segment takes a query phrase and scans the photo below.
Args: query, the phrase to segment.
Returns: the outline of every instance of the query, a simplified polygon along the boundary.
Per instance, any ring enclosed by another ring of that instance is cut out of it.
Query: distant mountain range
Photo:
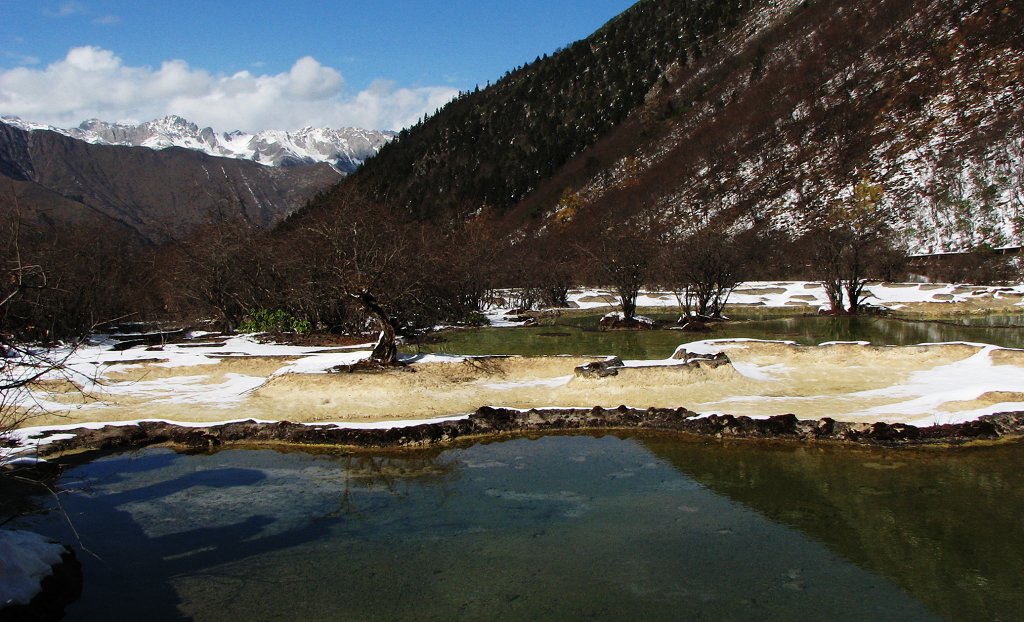
[[[255,162],[257,151],[249,158],[211,156],[204,149],[180,148],[187,144],[223,145],[191,123],[168,120],[135,126],[90,123],[76,132],[97,138],[91,142],[71,136],[74,132],[31,127],[5,119],[0,124],[0,208],[5,216],[17,208],[21,221],[38,224],[33,228],[42,236],[48,230],[77,230],[88,225],[112,226],[130,232],[135,239],[156,244],[180,238],[197,227],[223,218],[240,219],[255,228],[270,228],[318,194],[332,187],[344,177],[335,167],[324,162],[302,165],[315,151],[316,130],[301,133],[308,141],[293,140],[286,146],[307,145],[304,156],[291,155],[282,142],[277,144],[279,151],[266,150],[261,162],[277,161],[283,166],[269,166]],[[141,141],[149,147],[106,145],[104,135],[117,142]],[[267,135],[247,141],[255,147],[274,144]],[[360,157],[353,153],[346,162],[353,164]],[[280,134],[294,137],[301,134]]]
[[[340,173],[348,175],[378,152],[380,148],[394,137],[396,133],[352,128],[333,129],[308,127],[294,131],[271,130],[250,134],[237,131],[219,134],[209,127],[203,128],[179,116],[168,116],[163,118],[138,124],[111,123],[94,119],[85,121],[76,128],[65,129],[24,121],[16,117],[0,117],[3,123],[25,131],[47,130],[93,144],[140,147],[159,149],[178,147],[199,151],[213,156],[249,160],[265,165],[289,167],[321,163],[327,163]]]

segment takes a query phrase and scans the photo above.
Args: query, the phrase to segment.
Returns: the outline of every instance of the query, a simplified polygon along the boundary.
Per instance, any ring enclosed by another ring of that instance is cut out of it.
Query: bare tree
[[[500,268],[507,255],[507,243],[499,234],[498,223],[485,215],[465,221],[449,223],[442,231],[435,227],[425,226],[431,238],[437,240],[428,253],[444,266],[443,278],[432,279],[435,285],[444,290],[444,297],[456,317],[481,313],[485,301],[492,298],[491,294],[498,285]]]
[[[260,267],[257,263],[255,238],[257,233],[239,217],[216,217],[215,219],[192,230],[188,236],[165,249],[172,259],[174,266],[169,273],[172,288],[171,298],[182,298],[195,312],[216,314],[218,323],[224,332],[233,332],[252,305],[253,280],[258,278]]]
[[[732,291],[739,282],[740,258],[734,241],[715,227],[707,227],[679,242],[667,244],[661,255],[662,283],[675,294],[684,316],[704,319],[721,318],[723,309]]]
[[[32,387],[51,374],[65,369],[67,360],[73,351],[70,347],[59,350],[54,348],[28,345],[17,337],[17,327],[12,326],[17,317],[11,313],[14,305],[29,292],[46,290],[48,286],[47,274],[41,265],[24,261],[21,246],[21,217],[16,194],[14,209],[6,220],[4,231],[6,238],[5,259],[0,286],[0,441],[4,440],[13,431],[39,412],[34,408],[29,393]]]
[[[580,246],[581,254],[589,259],[591,277],[614,289],[619,299],[624,322],[632,322],[636,316],[636,301],[640,291],[650,278],[656,244],[653,232],[646,226],[633,222],[626,222],[609,226],[584,239]]]
[[[814,232],[817,237],[815,244],[815,258],[832,312],[836,314],[855,314],[860,311],[865,298],[863,293],[869,274],[879,260],[890,256],[893,240],[882,203],[884,191],[881,185],[873,182],[866,173],[854,187],[852,194],[847,200],[837,203],[826,216],[824,225]]]
[[[312,286],[325,289],[355,304],[372,319],[380,334],[371,355],[372,362],[386,366],[398,363],[398,337],[426,297],[426,286],[422,277],[428,257],[415,257],[416,238],[412,227],[383,206],[373,203],[353,189],[339,193],[329,215],[322,213],[310,215],[305,224],[291,239],[309,246],[304,253],[305,258],[316,263],[316,269],[321,275]]]
[[[568,306],[568,293],[572,286],[577,283],[576,273],[579,252],[575,245],[571,243],[560,227],[539,236],[510,245],[507,262],[504,268],[504,275],[519,292],[520,306],[528,310],[537,305],[550,308],[563,308]]]

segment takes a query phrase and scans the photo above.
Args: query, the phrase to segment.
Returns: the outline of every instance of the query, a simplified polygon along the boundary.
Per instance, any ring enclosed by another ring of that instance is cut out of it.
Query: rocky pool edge
[[[64,430],[64,437],[38,449],[46,457],[72,452],[131,449],[164,444],[194,449],[241,445],[293,445],[374,449],[412,449],[442,446],[465,440],[520,434],[631,430],[657,431],[707,439],[744,439],[887,447],[956,446],[985,442],[1024,440],[1024,411],[986,415],[969,422],[920,427],[901,423],[851,423],[832,419],[802,420],[791,414],[758,419],[743,416],[723,415],[704,416],[683,408],[670,409],[660,408],[639,409],[622,406],[615,408],[560,408],[523,410],[483,406],[467,417],[402,427],[355,429],[329,424],[306,424],[249,420],[204,426],[180,425],[170,422],[143,421],[136,424]]]

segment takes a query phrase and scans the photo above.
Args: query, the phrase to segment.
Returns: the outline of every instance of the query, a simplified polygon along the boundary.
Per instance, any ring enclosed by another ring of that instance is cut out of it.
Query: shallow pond
[[[723,445],[656,436],[524,438],[418,454],[353,455],[244,450],[187,455],[160,448],[109,456],[68,467],[60,483],[62,504],[80,536],[86,581],[82,600],[68,608],[68,620],[370,620],[579,620],[982,620],[1017,620],[1024,602],[1019,583],[1024,573],[1024,489],[1017,484],[1024,462],[1022,445],[942,452],[840,450],[807,446]],[[49,511],[7,525],[33,528],[67,542],[76,541],[60,511]]]
[[[984,317],[943,322],[910,321],[871,317],[828,317],[808,316],[768,319],[744,319],[712,324],[709,332],[693,333],[667,329],[644,331],[600,331],[596,329],[599,316],[582,316],[561,318],[547,326],[508,328],[486,328],[452,331],[440,334],[438,342],[407,347],[407,352],[432,352],[479,355],[491,354],[548,355],[568,354],[581,355],[617,355],[625,359],[662,359],[670,357],[679,344],[703,339],[744,338],[790,340],[807,346],[830,341],[867,341],[879,345],[902,345],[954,341],[986,343],[1007,347],[1024,348],[1024,328],[1020,324],[1021,315],[993,315]],[[668,325],[674,316],[657,317]]]

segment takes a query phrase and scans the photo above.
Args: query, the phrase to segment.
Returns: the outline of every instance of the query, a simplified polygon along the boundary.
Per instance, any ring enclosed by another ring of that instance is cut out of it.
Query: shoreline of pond
[[[616,408],[567,409],[563,408],[521,410],[485,407],[464,418],[394,428],[356,429],[331,425],[246,421],[196,427],[161,421],[143,421],[135,424],[63,430],[65,437],[38,448],[39,456],[49,459],[79,453],[120,451],[167,445],[187,450],[211,450],[241,446],[256,447],[288,446],[366,451],[395,450],[401,451],[453,447],[465,442],[486,442],[511,436],[642,431],[670,434],[698,440],[768,442],[878,448],[952,448],[1020,442],[1024,439],[1024,411],[986,415],[969,422],[922,427],[898,423],[851,423],[832,419],[802,420],[793,415],[779,415],[766,418],[726,415],[702,416],[686,409],[634,409],[623,406]]]

